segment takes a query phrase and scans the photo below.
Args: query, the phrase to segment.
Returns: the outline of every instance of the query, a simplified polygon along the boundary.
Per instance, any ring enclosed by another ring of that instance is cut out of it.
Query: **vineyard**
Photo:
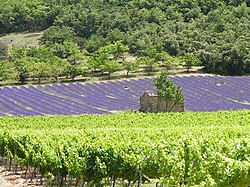
[[[24,176],[29,180],[34,180],[38,184],[49,186],[113,186],[117,185],[130,186],[154,185],[161,186],[201,186],[246,187],[250,185],[250,110],[240,111],[198,112],[146,114],[134,113],[123,113],[112,115],[52,116],[21,117],[0,117],[0,154],[4,165],[15,172],[21,168],[25,171]]]
[[[146,91],[156,92],[155,90],[152,78],[140,78],[136,79],[127,79],[111,81],[90,82],[82,83],[66,83],[31,86],[20,86],[4,87],[0,88],[0,116],[6,116],[13,115],[17,116],[52,115],[68,115],[91,114],[102,114],[113,113],[117,111],[128,110],[137,110],[140,108],[139,97]],[[217,76],[206,75],[202,76],[169,76],[171,81],[177,85],[181,85],[185,99],[184,105],[186,110],[191,111],[209,111],[250,109],[250,76],[243,76],[239,77],[229,76]]]
[[[0,0],[0,187],[228,187],[250,187],[250,0],[97,0]]]

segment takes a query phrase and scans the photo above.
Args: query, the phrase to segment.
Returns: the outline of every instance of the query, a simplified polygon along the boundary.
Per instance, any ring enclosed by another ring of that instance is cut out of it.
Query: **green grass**
[[[8,45],[9,46],[21,47],[24,46],[38,46],[39,40],[41,38],[42,34],[42,32],[33,32],[31,33],[13,33],[6,35],[2,36],[0,39],[2,41]]]

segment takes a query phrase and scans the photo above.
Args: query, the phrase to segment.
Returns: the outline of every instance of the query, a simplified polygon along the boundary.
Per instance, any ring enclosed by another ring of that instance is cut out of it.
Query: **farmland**
[[[240,111],[198,112],[147,114],[125,113],[109,115],[54,116],[18,117],[1,117],[0,150],[0,155],[10,158],[5,161],[8,167],[17,168],[10,164],[17,162],[25,168],[29,168],[31,172],[40,172],[36,182],[50,185],[72,185],[79,186],[84,183],[88,185],[113,185],[117,184],[128,185],[140,185],[146,181],[163,183],[168,186],[249,186],[250,150],[249,134],[250,130],[250,114],[248,109]]]
[[[146,185],[153,186],[157,185],[178,186],[205,186],[246,187],[250,185],[250,113],[249,106],[250,100],[249,96],[250,80],[248,76],[237,77],[229,76],[225,77],[208,75],[198,76],[179,76],[168,76],[177,85],[181,85],[185,96],[185,104],[186,112],[178,113],[139,113],[134,111],[139,109],[139,97],[146,91],[155,92],[152,78],[148,77],[142,78],[80,83],[68,83],[4,87],[0,88],[1,113],[0,122],[0,160],[3,166],[16,173],[21,172],[26,180],[41,186],[116,186],[141,186]],[[122,113],[116,111],[128,110]]]
[[[66,83],[31,86],[20,86],[4,87],[0,88],[0,116],[16,115],[18,116],[35,115],[68,115],[91,114],[106,114],[124,110],[137,110],[140,108],[139,97],[146,91],[156,92],[155,90],[152,78],[140,78],[136,79],[126,79],[111,81],[90,82],[82,83]],[[170,79],[177,85],[181,85],[185,99],[185,110],[192,111],[209,111],[250,109],[250,76],[237,77],[231,76],[215,76],[205,75],[203,76],[170,76]]]
[[[0,161],[0,187],[36,186],[45,187],[167,187],[250,187],[250,31],[250,0],[185,0],[180,1],[132,0],[127,1],[115,0],[31,0],[0,0]],[[164,102],[157,101],[157,106],[166,104],[178,103],[185,112],[149,113],[140,113],[140,98],[146,91],[156,93]],[[154,79],[161,72],[167,74],[171,82],[164,78]],[[192,71],[200,66],[200,72]],[[172,82],[179,87],[175,90]],[[179,102],[175,101],[172,96],[176,96]],[[183,95],[178,91],[181,86]]]

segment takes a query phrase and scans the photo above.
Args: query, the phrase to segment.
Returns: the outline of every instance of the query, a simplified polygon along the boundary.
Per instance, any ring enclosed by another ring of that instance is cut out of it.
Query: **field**
[[[208,75],[204,76],[169,76],[176,85],[181,85],[185,96],[185,113],[170,113],[146,114],[133,111],[139,109],[139,97],[146,91],[155,92],[152,78],[142,78],[80,83],[69,83],[4,87],[0,88],[0,141],[0,164],[14,173],[21,173],[25,180],[39,186],[65,186],[69,187],[96,186],[128,186],[148,187],[155,186],[179,186],[246,187],[250,186],[250,109],[250,77],[214,76]]]
[[[99,186],[106,185],[124,185],[128,186],[155,185],[154,183],[162,183],[167,186],[228,186],[246,187],[250,185],[250,110],[240,111],[198,112],[146,114],[130,113],[123,113],[111,115],[54,116],[18,117],[0,117],[0,153],[2,157],[9,158],[4,161],[7,167],[16,170],[21,166],[31,172],[30,177],[39,184],[72,186],[91,185]],[[13,163],[20,163],[18,167]]]
[[[26,33],[14,33],[6,35],[0,37],[0,41],[2,41],[8,45],[9,46],[21,47],[26,46],[38,46],[39,42],[39,40],[42,36],[43,32],[34,32],[28,33],[28,32]]]
[[[0,0],[0,162],[0,187],[250,187],[250,0],[129,0],[125,1],[119,0]],[[140,97],[154,95],[157,91],[160,96],[151,103]],[[178,88],[176,92],[171,82],[165,83],[165,74]],[[159,111],[182,111],[180,112],[143,112],[142,111]],[[159,77],[156,91],[154,82],[155,77]],[[184,97],[178,92],[181,86]]]
[[[146,91],[156,92],[155,90],[152,78],[138,78],[136,79],[126,79],[110,81],[106,81],[79,83],[66,83],[42,85],[38,85],[3,87],[0,88],[0,116],[7,116],[11,115],[22,116],[47,115],[68,115],[91,114],[106,114],[113,113],[124,110],[137,110],[140,108],[139,97]],[[172,81],[177,85],[181,84],[185,98],[184,106],[186,111],[210,111],[250,109],[250,76],[243,76],[239,77],[229,76],[217,76],[205,75],[203,76],[169,76]]]

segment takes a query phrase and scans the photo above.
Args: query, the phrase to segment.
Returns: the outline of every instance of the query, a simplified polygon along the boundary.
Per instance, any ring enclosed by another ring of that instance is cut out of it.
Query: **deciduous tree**
[[[136,70],[138,67],[138,63],[135,61],[126,61],[126,60],[122,62],[122,65],[123,69],[127,71],[126,73],[127,75],[128,76],[130,72]]]
[[[0,40],[0,59],[7,59],[8,55],[8,48],[7,44],[6,44]]]
[[[191,53],[186,53],[184,57],[182,58],[184,62],[184,66],[186,67],[188,72],[189,72],[192,67],[192,66],[196,66],[201,64],[201,61],[195,56]]]
[[[2,60],[0,60],[0,76],[2,80],[5,80],[8,76],[8,70],[6,64],[9,62]]]
[[[41,44],[44,44],[48,46],[52,44],[57,43],[61,44],[65,41],[73,41],[75,34],[74,30],[70,27],[64,26],[52,26],[50,27],[44,31],[42,38],[40,40]]]

